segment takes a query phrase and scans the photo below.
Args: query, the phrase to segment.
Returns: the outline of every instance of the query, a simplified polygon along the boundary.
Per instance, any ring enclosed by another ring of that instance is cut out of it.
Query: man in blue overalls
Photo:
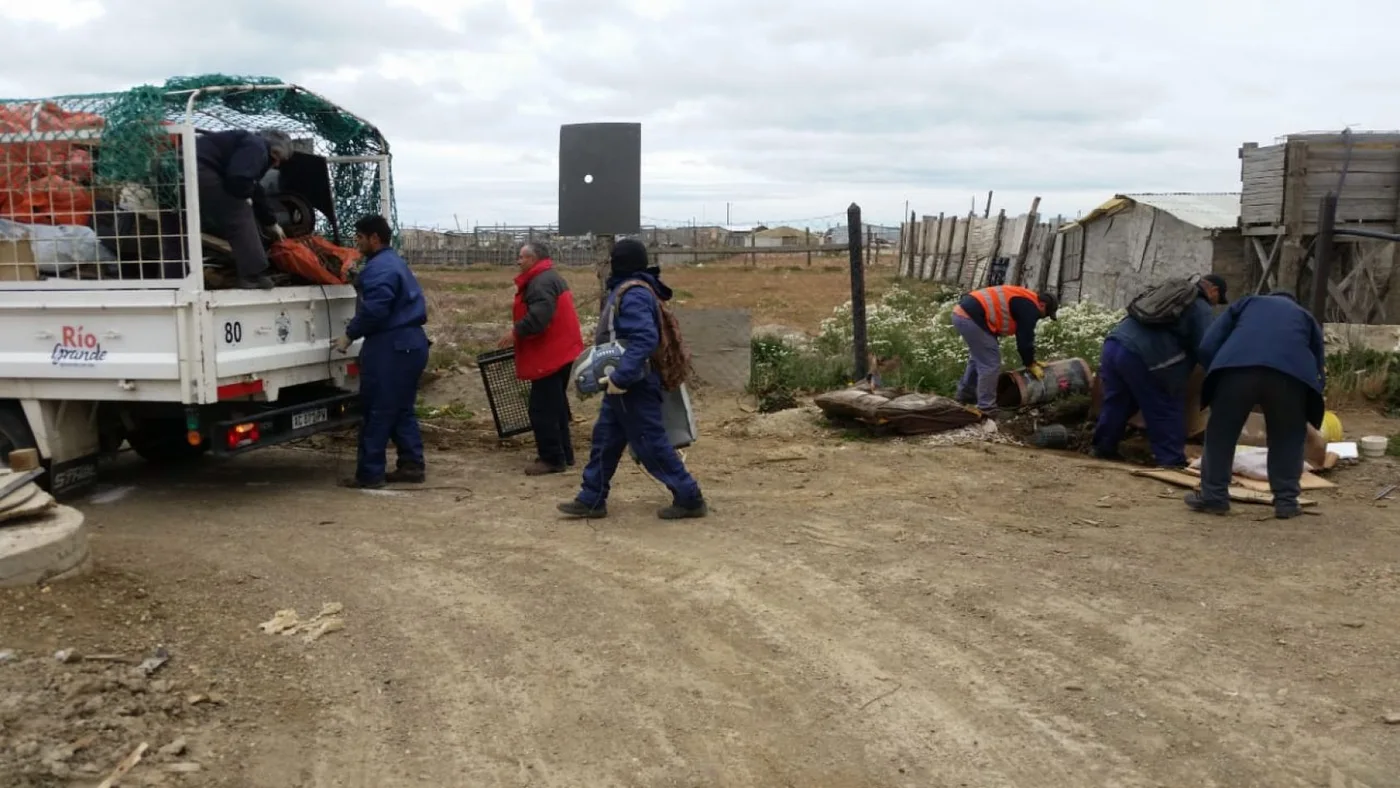
[[[626,239],[616,242],[611,253],[611,275],[606,285],[611,294],[599,319],[594,345],[609,342],[609,311],[615,311],[616,337],[627,349],[613,374],[606,379],[606,393],[592,436],[589,461],[584,470],[581,489],[575,499],[558,505],[559,511],[574,518],[605,518],[610,484],[626,447],[630,444],[645,470],[670,490],[673,504],[658,511],[658,518],[670,520],[706,517],[708,509],[695,478],[690,474],[667,435],[663,418],[663,390],[660,377],[650,360],[662,340],[659,301],[671,299],[673,291],[659,280],[660,268],[649,267],[646,246],[634,239]],[[618,295],[619,288],[631,281],[640,282]]]
[[[356,246],[366,259],[355,285],[358,292],[356,314],[333,346],[343,354],[355,340],[364,339],[359,357],[362,415],[355,476],[342,482],[345,487],[378,489],[388,482],[422,483],[425,478],[423,445],[415,410],[418,382],[426,367],[430,343],[423,328],[428,316],[422,289],[405,261],[389,245],[392,233],[386,218],[373,214],[356,222]],[[386,446],[392,439],[397,455],[397,470],[386,474]]]

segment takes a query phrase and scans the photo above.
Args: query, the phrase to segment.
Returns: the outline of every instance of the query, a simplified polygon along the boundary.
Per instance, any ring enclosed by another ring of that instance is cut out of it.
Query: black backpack
[[[1175,324],[1201,293],[1197,285],[1199,278],[1194,276],[1189,278],[1174,278],[1149,288],[1134,298],[1127,307],[1127,314],[1139,323],[1150,326],[1169,326]]]

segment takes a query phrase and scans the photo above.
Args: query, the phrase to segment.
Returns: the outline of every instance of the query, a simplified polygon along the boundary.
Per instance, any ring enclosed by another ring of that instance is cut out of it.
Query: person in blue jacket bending
[[[1108,335],[1103,346],[1098,376],[1103,388],[1103,401],[1093,437],[1093,456],[1104,459],[1120,459],[1118,449],[1133,413],[1140,410],[1156,463],[1163,468],[1185,468],[1189,464],[1186,455],[1185,402],[1190,375],[1198,362],[1197,350],[1214,319],[1213,306],[1228,304],[1226,281],[1218,275],[1208,274],[1196,281],[1196,298],[1171,325],[1146,325],[1128,314]]]
[[[381,488],[388,482],[422,483],[426,477],[422,438],[415,412],[418,385],[427,363],[430,343],[423,328],[428,318],[424,293],[405,260],[389,246],[392,233],[386,218],[371,214],[355,223],[355,244],[366,260],[355,284],[358,292],[356,310],[343,335],[334,340],[334,348],[344,354],[355,340],[364,339],[359,358],[362,413],[355,476],[341,483],[353,488]],[[386,474],[386,448],[391,439],[397,451],[397,469]]]
[[[1285,519],[1302,514],[1298,500],[1309,424],[1320,428],[1325,412],[1325,352],[1323,332],[1314,317],[1289,293],[1278,292],[1267,295],[1243,297],[1213,324],[1200,345],[1199,356],[1207,371],[1202,392],[1202,405],[1210,408],[1202,459],[1200,491],[1186,494],[1185,502],[1192,510],[1217,514],[1229,513],[1229,489],[1238,439],[1253,408],[1261,406],[1267,432],[1267,471],[1276,518]]]
[[[650,360],[662,340],[660,302],[672,298],[672,290],[659,280],[660,268],[650,267],[646,247],[635,239],[626,239],[616,242],[610,254],[610,277],[605,285],[610,293],[599,320],[594,341],[596,346],[609,342],[609,313],[615,310],[616,338],[625,346],[625,354],[606,383],[606,394],[593,430],[589,461],[584,470],[581,489],[575,499],[558,505],[561,512],[575,518],[601,518],[607,515],[606,503],[612,480],[625,449],[630,444],[647,472],[667,486],[674,500],[671,505],[658,511],[659,518],[668,520],[705,517],[709,510],[699,487],[668,438],[663,421],[663,390],[660,376]],[[620,292],[630,282],[639,282]]]

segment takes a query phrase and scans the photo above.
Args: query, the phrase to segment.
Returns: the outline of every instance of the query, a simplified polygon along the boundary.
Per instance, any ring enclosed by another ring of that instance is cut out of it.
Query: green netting
[[[287,83],[276,78],[217,75],[172,78],[161,86],[145,85],[119,93],[64,96],[46,99],[0,100],[0,134],[5,134],[5,144],[0,144],[0,165],[17,164],[37,173],[50,173],[98,190],[142,186],[163,210],[181,207],[182,168],[178,149],[161,124],[191,121],[198,131],[279,129],[287,133],[302,150],[324,156],[369,156],[389,153],[387,143],[376,128],[317,95],[297,88],[279,87]],[[329,167],[333,200],[342,231],[362,215],[382,212],[380,181],[375,163],[331,163]],[[41,142],[25,145],[23,139],[25,132],[73,132],[73,142]],[[389,222],[397,230],[396,208],[391,205]],[[74,161],[82,163],[81,174],[74,174]],[[188,115],[189,98],[199,91]],[[324,220],[317,229],[327,232]]]

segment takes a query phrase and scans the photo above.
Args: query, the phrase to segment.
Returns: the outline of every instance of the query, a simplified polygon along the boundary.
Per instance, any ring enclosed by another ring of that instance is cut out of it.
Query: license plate
[[[297,430],[327,421],[328,417],[328,411],[324,407],[295,414],[292,417],[292,429]]]

